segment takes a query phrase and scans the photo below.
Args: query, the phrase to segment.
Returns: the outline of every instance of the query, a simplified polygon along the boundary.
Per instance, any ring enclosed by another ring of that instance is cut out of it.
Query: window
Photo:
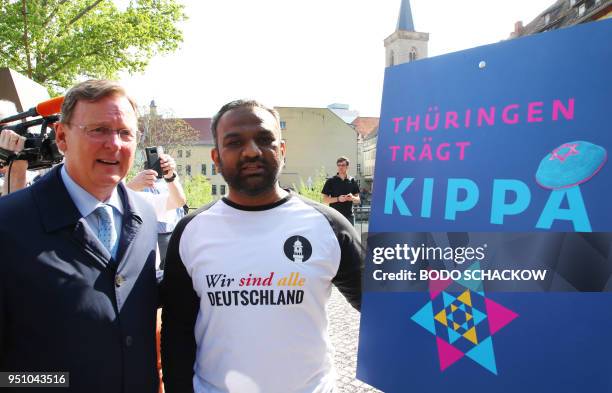
[[[286,121],[281,120],[280,123],[281,130],[285,130],[286,128]]]
[[[586,6],[585,4],[581,4],[579,7],[578,11],[578,15],[580,16],[584,15],[584,14],[586,10]]]
[[[178,150],[177,153],[177,158],[182,158],[182,152],[183,154],[182,150]]]
[[[221,185],[220,188],[220,193],[221,195],[225,195],[226,193],[226,187],[225,185]]]
[[[358,173],[361,173],[361,164],[359,163],[357,163],[356,169]]]
[[[212,195],[216,195],[217,193],[217,187],[216,185],[212,185]]]
[[[412,47],[409,56],[409,60],[412,61],[416,60],[417,58],[417,52],[415,47]]]
[[[186,165],[186,172],[187,176],[191,176],[191,165]]]
[[[191,150],[186,150],[186,156],[188,159],[191,155]]]
[[[212,164],[211,165],[211,175],[216,175],[216,168],[214,163]]]
[[[206,175],[206,164],[201,164],[201,173],[202,175]]]
[[[177,171],[179,175],[182,175],[182,165],[177,165]]]

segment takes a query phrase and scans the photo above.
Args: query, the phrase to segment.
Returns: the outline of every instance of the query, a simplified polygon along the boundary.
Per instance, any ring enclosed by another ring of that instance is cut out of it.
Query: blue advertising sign
[[[379,132],[365,274],[357,377],[386,392],[520,392],[612,392],[612,210],[609,205],[612,188],[612,169],[606,158],[612,146],[612,124],[610,118],[612,99],[612,21],[600,21],[401,65],[386,70]]]

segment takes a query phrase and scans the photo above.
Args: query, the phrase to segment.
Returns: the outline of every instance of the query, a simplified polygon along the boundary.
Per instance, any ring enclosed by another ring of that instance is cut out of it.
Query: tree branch
[[[60,7],[62,5],[68,1],[69,0],[60,0],[57,5],[51,12],[47,17],[43,23],[43,29],[47,27],[49,23],[53,18],[56,14]],[[46,7],[46,0],[44,6],[42,7]]]
[[[83,9],[74,17],[68,22],[65,25],[61,31],[57,33],[56,37],[59,38],[63,36],[68,30],[70,26],[77,22],[79,20],[89,12],[94,9],[97,5],[103,1],[104,0],[96,0],[88,6]],[[62,0],[62,3],[66,2],[68,0]]]
[[[93,2],[93,3],[86,7],[82,10],[74,17],[68,22],[67,26],[69,26],[75,23],[76,22],[93,9],[100,3],[104,0],[97,0]]]
[[[22,0],[22,12],[24,28],[23,40],[24,42],[25,52],[27,64],[27,74],[28,78],[32,79],[32,67],[31,63],[29,43],[28,34],[28,28],[27,13],[26,0]]]
[[[57,68],[51,72],[47,73],[47,78],[49,78],[56,74],[60,72],[66,67],[75,61],[78,60],[92,56],[98,54],[99,52],[98,50],[94,50],[92,51],[87,53],[83,55],[75,56],[69,56],[69,58]],[[110,40],[105,43],[107,45],[111,45],[114,41],[115,40]]]

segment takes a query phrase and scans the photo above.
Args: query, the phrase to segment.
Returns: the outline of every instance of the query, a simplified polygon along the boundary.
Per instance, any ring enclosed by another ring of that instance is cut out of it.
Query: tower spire
[[[386,56],[386,67],[392,66],[413,61],[427,57],[429,34],[415,31],[411,9],[410,0],[401,0],[401,5],[396,30],[388,37],[384,41]]]
[[[415,32],[414,26],[411,9],[410,2],[409,0],[402,0],[396,30],[401,30]]]

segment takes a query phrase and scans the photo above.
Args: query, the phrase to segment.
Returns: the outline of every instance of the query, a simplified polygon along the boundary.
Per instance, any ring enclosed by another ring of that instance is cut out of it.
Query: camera
[[[28,163],[28,169],[32,170],[48,168],[62,161],[63,157],[57,146],[55,139],[55,131],[53,127],[55,123],[59,120],[59,116],[52,115],[25,122],[6,126],[2,125],[9,118],[0,120],[0,129],[4,130],[8,129],[26,138],[24,148],[21,152],[17,153],[0,148],[0,166],[5,166],[14,160],[26,160]]]

